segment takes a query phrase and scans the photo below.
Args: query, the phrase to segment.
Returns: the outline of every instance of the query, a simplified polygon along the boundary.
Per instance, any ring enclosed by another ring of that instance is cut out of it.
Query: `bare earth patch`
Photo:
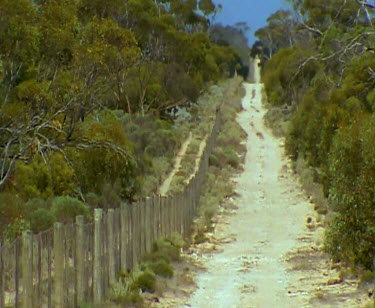
[[[302,246],[290,251],[287,256],[290,271],[294,273],[294,281],[290,284],[288,292],[293,296],[304,298],[306,307],[362,307],[369,299],[368,293],[366,287],[358,288],[358,280],[346,278],[337,266],[333,266],[327,255],[323,254],[321,243],[324,229],[320,227],[308,233],[300,239]]]
[[[170,188],[171,183],[175,175],[181,167],[181,161],[185,154],[188,147],[192,140],[192,133],[190,133],[188,137],[182,145],[180,150],[178,154],[177,155],[173,170],[171,172],[167,178],[163,183],[159,189],[159,194],[162,196],[168,195],[167,194]]]

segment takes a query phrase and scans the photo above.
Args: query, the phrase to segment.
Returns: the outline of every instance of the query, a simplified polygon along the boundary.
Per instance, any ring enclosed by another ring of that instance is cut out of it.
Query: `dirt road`
[[[240,196],[236,202],[238,208],[233,215],[228,218],[226,224],[219,224],[216,229],[215,238],[228,238],[232,237],[236,240],[223,246],[223,253],[202,256],[207,271],[197,276],[197,282],[198,288],[189,302],[190,307],[303,307],[303,299],[296,295],[289,288],[289,279],[292,274],[287,269],[286,254],[298,245],[298,240],[306,231],[306,216],[312,212],[311,206],[301,190],[286,168],[287,161],[283,155],[283,147],[281,139],[276,139],[263,124],[263,118],[266,111],[262,105],[262,83],[245,84],[247,94],[243,99],[244,111],[239,115],[238,120],[244,130],[248,133],[246,157],[244,171],[236,180],[236,191]],[[255,73],[255,81],[259,81],[259,73]]]

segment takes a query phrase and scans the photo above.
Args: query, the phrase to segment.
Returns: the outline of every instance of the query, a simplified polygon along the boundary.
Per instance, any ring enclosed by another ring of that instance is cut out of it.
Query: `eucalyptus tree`
[[[375,32],[373,27],[374,5],[367,1],[341,0],[328,1],[292,0],[293,14],[297,16],[293,31],[295,39],[291,48],[286,46],[275,53],[265,66],[263,77],[270,102],[276,105],[292,104],[292,118],[286,140],[286,151],[293,159],[304,158],[315,172],[317,178],[323,185],[324,192],[330,201],[329,225],[326,234],[325,247],[335,261],[343,261],[354,268],[359,265],[371,269],[375,248],[375,214],[374,202],[375,186],[373,180],[375,172],[374,122],[375,54]]]

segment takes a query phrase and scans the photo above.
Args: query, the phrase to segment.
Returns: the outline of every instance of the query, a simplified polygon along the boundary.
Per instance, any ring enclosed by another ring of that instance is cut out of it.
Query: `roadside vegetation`
[[[70,222],[78,214],[83,214],[90,221],[93,208],[117,207],[123,202],[130,202],[155,192],[173,166],[173,159],[191,127],[200,122],[198,98],[214,84],[235,74],[236,70],[245,75],[247,68],[239,55],[238,46],[231,47],[224,38],[214,43],[210,35],[210,21],[218,9],[211,0],[191,1],[106,1],[104,6],[100,1],[62,1],[0,0],[0,102],[0,239],[11,240],[29,228],[35,233],[50,227],[57,221]],[[173,117],[172,108],[188,107],[192,119]],[[232,29],[237,36],[241,34],[240,29]]]
[[[230,179],[241,169],[246,149],[242,142],[246,136],[243,130],[236,121],[237,113],[242,110],[241,99],[244,94],[241,78],[233,78],[212,86],[209,92],[201,98],[202,102],[198,105],[201,110],[196,113],[200,120],[201,126],[193,122],[191,127],[194,137],[193,144],[182,159],[183,165],[182,171],[176,174],[170,188],[170,192],[177,192],[184,186],[191,176],[198,157],[199,145],[204,135],[209,133],[214,123],[216,107],[221,105],[222,122],[217,141],[209,161],[210,165],[208,175],[199,204],[199,213],[192,230],[191,238],[183,239],[177,234],[165,239],[161,239],[154,243],[152,252],[144,257],[141,264],[129,272],[122,272],[118,274],[119,280],[112,288],[111,296],[105,306],[117,307],[123,305],[138,307],[147,307],[160,298],[164,291],[171,288],[171,279],[175,274],[179,275],[176,279],[183,279],[188,276],[189,267],[184,266],[175,273],[176,264],[183,264],[185,260],[181,256],[182,251],[188,249],[190,245],[208,241],[207,232],[213,232],[215,217],[228,198],[234,195],[234,186]]]
[[[237,115],[242,109],[241,99],[244,95],[244,88],[237,83],[232,89],[226,98],[224,104],[222,104],[221,111],[222,118],[221,123],[221,128],[217,138],[215,146],[209,160],[209,168],[207,181],[204,186],[198,209],[199,215],[194,227],[193,243],[198,244],[207,240],[206,233],[214,231],[214,225],[215,217],[218,213],[221,206],[224,206],[227,199],[235,195],[234,189],[235,187],[231,179],[236,174],[242,170],[242,165],[245,157],[246,147],[242,142],[247,136],[236,120]]]
[[[173,277],[174,273],[172,262],[177,262],[181,261],[181,250],[186,245],[180,235],[176,234],[166,239],[161,239],[154,243],[152,252],[144,257],[142,263],[130,272],[123,272],[119,273],[119,279],[117,283],[112,286],[112,290],[110,296],[110,301],[115,304],[139,307],[147,307],[147,302],[144,295],[147,294],[155,294],[154,297],[156,298],[161,295],[165,286],[163,279],[169,279]]]
[[[312,198],[319,216],[326,224],[324,247],[334,263],[350,267],[353,273],[369,275],[368,271],[374,271],[375,241],[375,98],[374,94],[375,80],[375,70],[373,13],[375,8],[367,2],[345,1],[299,1],[291,0],[292,11],[279,11],[269,17],[267,26],[256,32],[259,40],[253,47],[252,54],[261,56],[263,68],[262,77],[270,105],[267,120],[277,133],[286,137],[285,149],[288,155],[294,162],[295,169],[300,175],[305,189]]]

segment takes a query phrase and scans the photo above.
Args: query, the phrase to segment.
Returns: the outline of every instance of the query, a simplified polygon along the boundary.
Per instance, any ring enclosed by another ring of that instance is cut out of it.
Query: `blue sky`
[[[266,19],[273,13],[282,8],[285,9],[287,8],[287,4],[282,0],[212,0],[216,4],[221,4],[223,7],[222,13],[218,13],[214,21],[215,23],[219,22],[225,25],[233,25],[239,22],[246,22],[250,28],[248,35],[249,40],[249,44],[251,47],[255,40],[254,36],[254,32],[258,29],[266,25]]]

